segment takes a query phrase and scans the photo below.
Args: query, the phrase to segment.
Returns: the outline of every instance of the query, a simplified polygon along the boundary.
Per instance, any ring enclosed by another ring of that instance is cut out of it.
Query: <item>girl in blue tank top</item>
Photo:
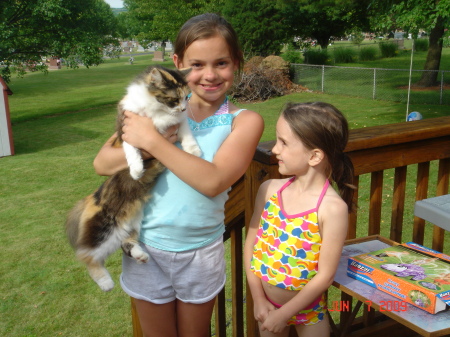
[[[229,188],[243,175],[251,161],[263,130],[263,121],[260,115],[252,111],[239,109],[225,98],[234,80],[234,73],[242,68],[243,58],[236,34],[230,24],[217,14],[203,14],[190,19],[181,28],[175,43],[173,60],[177,68],[193,68],[187,78],[191,92],[187,108],[190,126],[204,154],[199,158],[182,151],[176,140],[176,127],[170,129],[163,135],[159,134],[150,120],[133,113],[126,113],[122,139],[140,150],[145,158],[155,157],[168,168],[159,178],[149,203],[145,209],[141,233],[141,245],[150,255],[149,262],[139,265],[124,255],[121,282],[122,287],[130,296],[134,297],[142,329],[145,336],[178,336],[182,335],[207,336],[215,299],[225,283],[225,268],[222,235],[224,231],[224,206]],[[94,162],[98,174],[110,175],[127,166],[122,149],[111,147],[112,137],[101,149]]]

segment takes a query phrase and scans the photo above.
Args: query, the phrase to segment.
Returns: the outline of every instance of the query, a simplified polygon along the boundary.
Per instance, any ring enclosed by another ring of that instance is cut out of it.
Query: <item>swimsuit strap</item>
[[[293,177],[288,180],[279,190],[278,192],[280,195],[282,191],[286,188],[294,181],[295,177],[294,175]]]
[[[227,96],[224,101],[218,109],[214,114],[215,115],[229,114],[229,110],[228,101]]]
[[[315,210],[317,211],[329,186],[330,184],[329,180],[327,179],[324,185],[318,200]],[[281,197],[281,192],[286,188],[294,181],[295,177],[295,176],[291,178],[278,190],[277,195],[279,196],[281,207],[283,203]],[[305,212],[303,212],[299,214],[303,214]],[[313,211],[314,209],[310,210]]]
[[[329,180],[327,179],[325,183],[321,193],[317,204],[316,209],[318,209],[327,190],[330,184]]]
[[[233,114],[234,117],[238,116],[240,113],[241,112],[245,110],[248,110],[246,109],[240,109],[234,113]]]

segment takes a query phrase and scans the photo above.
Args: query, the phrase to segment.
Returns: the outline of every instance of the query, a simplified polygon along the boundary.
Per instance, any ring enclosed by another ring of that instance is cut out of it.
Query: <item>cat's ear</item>
[[[190,72],[191,72],[192,68],[183,68],[181,69],[178,70],[184,75],[185,79]]]
[[[153,68],[149,74],[149,83],[161,83],[163,79],[162,75],[159,69],[157,68]]]

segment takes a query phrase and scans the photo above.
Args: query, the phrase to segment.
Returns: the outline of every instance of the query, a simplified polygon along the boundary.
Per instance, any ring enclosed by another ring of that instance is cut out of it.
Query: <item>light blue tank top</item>
[[[223,235],[225,229],[224,222],[224,205],[228,198],[229,189],[214,197],[208,197],[197,191],[182,181],[170,171],[166,170],[158,177],[157,182],[151,192],[151,198],[144,208],[144,216],[141,228],[140,241],[152,247],[163,250],[177,252],[200,248],[213,242]],[[189,119],[189,125],[202,151],[202,158],[211,162],[220,146],[230,133],[233,120],[242,110],[240,110],[233,114],[228,114],[228,104],[226,100],[216,113],[199,123]],[[179,143],[175,144],[180,147]]]

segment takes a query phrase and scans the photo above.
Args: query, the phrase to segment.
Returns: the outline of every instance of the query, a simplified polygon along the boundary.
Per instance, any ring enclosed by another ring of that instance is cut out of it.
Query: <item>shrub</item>
[[[429,46],[429,42],[428,39],[422,38],[424,39],[415,39],[414,42],[414,47],[416,51],[427,51]]]
[[[443,38],[443,47],[446,48],[450,47],[450,32],[447,30],[444,35]]]
[[[397,55],[398,51],[398,46],[396,43],[390,42],[383,42],[379,44],[380,52],[381,52],[381,56],[385,58],[394,57]]]
[[[333,52],[334,59],[335,63],[351,63],[355,62],[357,54],[356,50],[353,48],[335,48]]]
[[[325,49],[309,49],[311,50],[307,50],[304,54],[304,63],[306,64],[325,65],[325,64],[329,63],[329,55],[327,50]]]
[[[372,61],[376,59],[377,53],[377,49],[374,47],[364,47],[359,50],[359,60],[362,61]]]
[[[301,63],[302,61],[302,56],[300,52],[292,48],[288,48],[281,56],[284,60],[292,64],[293,63]]]
[[[364,40],[365,37],[363,33],[359,31],[353,31],[350,36],[350,40],[353,44],[357,44],[357,45],[361,44]]]

